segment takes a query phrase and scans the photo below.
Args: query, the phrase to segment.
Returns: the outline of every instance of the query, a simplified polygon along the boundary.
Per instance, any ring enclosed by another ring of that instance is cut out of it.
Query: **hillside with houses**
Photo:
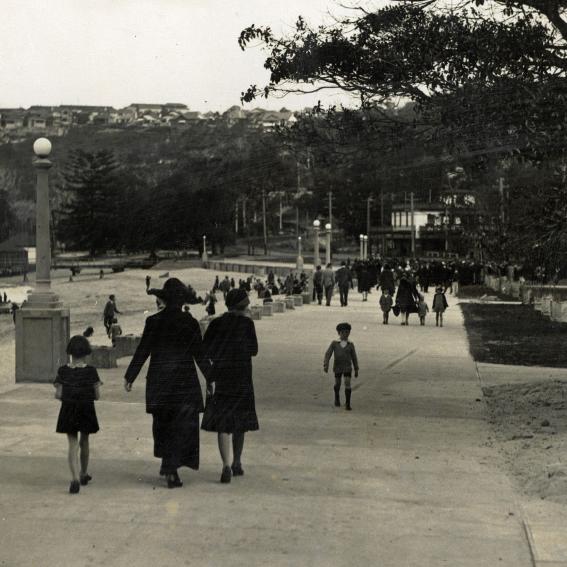
[[[275,111],[258,108],[246,110],[236,104],[224,112],[208,112],[204,113],[190,110],[185,104],[179,103],[151,104],[134,103],[119,110],[109,106],[68,105],[50,106],[33,105],[28,108],[0,108],[0,144],[20,141],[32,135],[65,136],[71,129],[83,126],[94,126],[116,128],[138,128],[161,126],[171,128],[186,128],[196,123],[223,121],[229,124],[241,122],[254,128],[271,130],[280,125],[289,125],[297,120],[295,113],[285,108]]]

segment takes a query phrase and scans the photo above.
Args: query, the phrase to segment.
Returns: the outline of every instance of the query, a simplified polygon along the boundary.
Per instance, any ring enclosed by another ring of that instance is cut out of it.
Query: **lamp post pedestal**
[[[54,382],[59,367],[68,361],[66,350],[70,335],[70,313],[68,308],[64,308],[57,295],[52,291],[50,278],[51,262],[49,195],[48,173],[52,163],[43,156],[33,162],[37,172],[36,231],[36,284],[28,299],[16,313],[16,382]]]
[[[205,268],[208,261],[207,247],[206,236],[203,236],[203,243],[202,262],[202,263]]]

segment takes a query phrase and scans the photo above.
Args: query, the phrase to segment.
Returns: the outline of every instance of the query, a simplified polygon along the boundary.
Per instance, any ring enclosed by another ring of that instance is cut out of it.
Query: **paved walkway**
[[[74,497],[67,493],[66,439],[53,433],[58,409],[51,385],[25,385],[0,395],[0,566],[18,567],[147,566],[193,565],[222,566],[425,566],[521,567],[533,565],[519,504],[508,478],[499,467],[497,451],[485,444],[489,434],[476,367],[469,354],[460,311],[454,306],[448,310],[444,329],[433,325],[401,327],[395,318],[389,326],[380,325],[375,292],[365,304],[355,297],[348,308],[307,306],[257,322],[260,352],[253,367],[261,431],[247,435],[243,463],[247,474],[228,485],[219,484],[220,467],[214,435],[203,433],[201,469],[198,473],[183,469],[184,488],[168,491],[157,475],[158,463],[152,456],[150,418],[144,414],[142,378],[128,397],[122,390],[122,374],[128,359],[120,359],[120,370],[103,372],[103,400],[96,405],[102,430],[93,440],[92,463],[93,484]],[[352,413],[332,407],[332,376],[322,373],[322,354],[335,334],[336,323],[349,320],[361,365],[360,377],[355,381]]]

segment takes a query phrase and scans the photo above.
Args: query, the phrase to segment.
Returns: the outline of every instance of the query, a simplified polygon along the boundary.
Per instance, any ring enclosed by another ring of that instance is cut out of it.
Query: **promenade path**
[[[157,475],[158,461],[152,457],[151,421],[144,411],[144,380],[138,379],[130,396],[122,391],[122,376],[128,359],[119,359],[120,369],[100,372],[105,385],[97,410],[102,429],[93,439],[91,472],[95,480],[77,496],[69,496],[65,438],[53,433],[59,408],[50,385],[24,385],[0,394],[0,567],[165,566],[184,565],[223,566],[420,566],[521,567],[533,565],[513,486],[498,465],[498,452],[487,443],[490,433],[484,418],[482,396],[475,365],[469,354],[460,310],[453,305],[447,312],[445,328],[436,328],[430,315],[427,326],[401,327],[395,317],[389,326],[381,325],[375,292],[366,304],[353,297],[348,308],[332,307],[310,305],[256,322],[261,352],[253,363],[260,431],[247,435],[243,461],[246,475],[225,486],[219,483],[221,468],[214,434],[201,434],[201,471],[181,470],[184,488],[169,491]],[[322,373],[323,354],[341,320],[350,321],[362,371],[354,386],[352,413],[332,407],[332,375]]]

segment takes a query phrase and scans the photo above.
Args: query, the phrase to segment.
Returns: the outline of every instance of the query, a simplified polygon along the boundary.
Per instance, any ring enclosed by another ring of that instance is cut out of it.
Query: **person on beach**
[[[80,486],[86,486],[93,478],[88,474],[89,456],[89,435],[98,432],[99,426],[95,409],[94,401],[99,399],[99,388],[102,383],[95,368],[86,364],[86,357],[92,352],[88,339],[80,334],[70,338],[66,352],[71,358],[71,362],[59,368],[54,384],[56,388],[55,397],[62,401],[56,428],[57,433],[66,434],[68,439],[68,462],[71,474],[70,493],[75,494],[80,491]]]
[[[388,288],[384,288],[382,291],[382,294],[379,301],[380,307],[383,313],[383,324],[388,324],[389,314],[392,308],[393,304],[393,300]]]
[[[243,476],[242,460],[245,432],[258,430],[259,426],[256,412],[254,390],[252,378],[252,358],[258,354],[258,345],[254,322],[244,314],[250,302],[246,290],[234,289],[227,294],[226,305],[229,311],[211,321],[204,335],[204,347],[205,355],[211,362],[211,369],[207,379],[207,404],[202,422],[202,430],[217,433],[219,451],[223,465],[220,483],[230,483],[232,476]],[[232,440],[232,460],[230,454]]]
[[[323,367],[326,374],[328,371],[330,359],[334,356],[333,369],[335,376],[334,392],[335,396],[334,405],[340,407],[340,397],[341,379],[344,377],[346,403],[345,404],[345,409],[351,411],[351,377],[354,366],[355,378],[358,377],[359,370],[358,361],[354,344],[348,340],[352,328],[350,324],[345,322],[337,325],[336,329],[339,336],[339,340],[333,340],[325,353]]]
[[[109,337],[111,340],[113,346],[117,345],[116,344],[116,339],[117,337],[122,335],[123,333],[122,329],[118,322],[117,318],[113,318],[109,333]]]
[[[147,318],[140,343],[125,373],[124,386],[126,393],[130,391],[146,360],[151,358],[146,379],[146,413],[152,415],[152,428],[154,443],[154,456],[161,459],[160,475],[165,476],[168,488],[182,487],[183,483],[178,474],[178,468],[185,466],[197,470],[199,466],[199,415],[204,409],[203,397],[195,365],[197,363],[206,376],[208,372],[208,364],[203,355],[203,347],[199,324],[190,313],[183,311],[182,306],[191,301],[192,295],[187,287],[178,278],[170,278],[164,284],[163,289],[150,289],[148,293],[157,297],[164,305],[163,309]]]
[[[204,301],[206,304],[206,312],[208,316],[214,316],[216,312],[215,303],[216,305],[217,300],[214,286],[213,288],[205,299]]]
[[[146,275],[145,280],[146,287],[146,291],[148,291],[150,288],[151,281],[151,277],[150,275]]]
[[[425,325],[425,320],[426,316],[429,311],[429,308],[425,300],[424,296],[421,294],[419,295],[418,308],[418,313],[421,327]]]
[[[432,305],[432,309],[436,315],[436,326],[443,327],[443,315],[444,311],[448,308],[448,305],[444,291],[444,287],[441,285],[436,288],[436,292],[433,299]]]
[[[110,337],[110,329],[114,318],[117,313],[121,314],[116,305],[116,299],[114,294],[111,294],[105,306],[103,313],[103,320],[105,328],[109,337]]]

